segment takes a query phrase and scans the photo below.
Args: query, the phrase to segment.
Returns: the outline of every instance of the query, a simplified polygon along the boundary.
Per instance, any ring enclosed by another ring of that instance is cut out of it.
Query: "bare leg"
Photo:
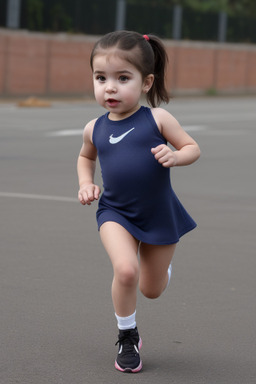
[[[137,254],[139,242],[125,229],[120,225],[114,222],[105,222],[100,229],[101,240],[109,256],[112,263],[114,274],[112,285],[112,298],[115,311],[118,316],[125,317],[130,315],[135,312],[137,296],[137,288],[139,277],[139,266]]]
[[[146,297],[151,298],[156,298],[160,296],[165,289],[168,282],[168,275],[167,271],[172,259],[176,246],[176,244],[166,245],[153,245],[142,243],[140,246],[140,290]]]

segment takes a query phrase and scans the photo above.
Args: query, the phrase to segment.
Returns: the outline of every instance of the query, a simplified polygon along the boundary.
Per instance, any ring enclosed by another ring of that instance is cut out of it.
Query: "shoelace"
[[[136,340],[132,337],[133,336],[129,334],[125,334],[118,338],[120,339],[115,343],[115,345],[119,344],[120,346],[122,343],[125,347],[126,352],[129,352],[134,353],[134,345],[138,346]]]

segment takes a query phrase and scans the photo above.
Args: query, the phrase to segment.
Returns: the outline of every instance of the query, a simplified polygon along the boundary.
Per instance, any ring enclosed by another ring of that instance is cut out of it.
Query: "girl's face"
[[[130,63],[118,56],[119,55],[99,53],[94,57],[93,64],[93,74],[94,92],[96,101],[110,112],[109,118],[113,120],[119,120],[129,116],[139,109],[139,102],[141,94],[148,92],[152,85],[154,76],[150,74],[144,81],[140,72]]]

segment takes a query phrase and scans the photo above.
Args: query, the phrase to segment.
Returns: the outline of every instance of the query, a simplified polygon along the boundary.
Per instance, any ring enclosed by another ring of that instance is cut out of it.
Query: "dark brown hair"
[[[152,107],[156,107],[162,102],[168,103],[170,97],[165,86],[165,75],[168,59],[166,51],[160,39],[156,36],[149,34],[147,39],[137,32],[127,31],[116,31],[107,34],[100,39],[95,45],[92,51],[90,61],[91,68],[93,69],[93,61],[95,56],[103,50],[109,49],[114,47],[119,50],[121,57],[129,62],[138,69],[142,76],[143,80],[150,74],[154,74],[154,81],[152,86],[146,96],[148,102]]]

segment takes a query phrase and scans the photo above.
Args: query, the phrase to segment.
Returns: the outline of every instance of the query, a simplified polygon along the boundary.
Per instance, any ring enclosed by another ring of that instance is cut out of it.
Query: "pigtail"
[[[148,39],[147,40],[153,49],[155,61],[154,66],[154,75],[155,77],[154,82],[150,90],[147,94],[147,99],[148,103],[154,107],[158,106],[162,102],[169,103],[170,96],[166,88],[165,81],[166,69],[168,62],[168,57],[164,46],[159,38],[153,35],[147,35]]]

